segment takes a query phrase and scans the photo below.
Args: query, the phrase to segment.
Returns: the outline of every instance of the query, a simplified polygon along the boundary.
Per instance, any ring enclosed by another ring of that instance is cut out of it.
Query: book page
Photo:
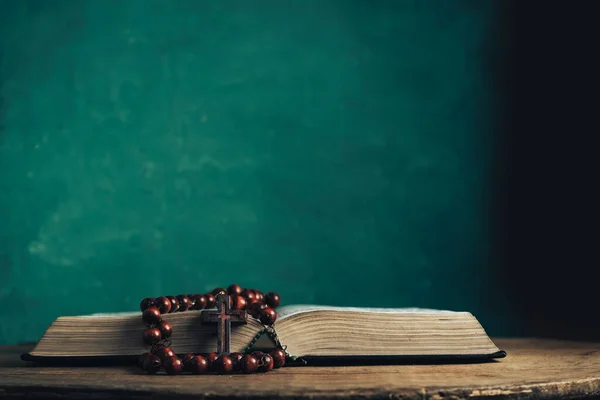
[[[421,308],[414,307],[410,308],[381,308],[359,307],[348,307],[317,305],[288,305],[277,308],[278,318],[279,319],[304,312],[315,311],[338,311],[342,312],[346,311],[355,312],[380,313],[407,313],[430,314],[435,314],[456,313],[456,311],[441,310]],[[83,317],[94,317],[98,318],[107,317],[120,317],[141,316],[141,312],[137,311],[132,312],[98,313],[80,316]]]
[[[129,317],[136,316],[141,317],[142,314],[140,310],[136,312],[125,312],[103,313],[96,313],[88,315],[82,315],[77,317],[93,317],[97,318],[108,317]]]
[[[281,307],[277,311],[279,320],[294,315],[306,312],[317,311],[328,311],[351,312],[379,313],[414,314],[439,314],[460,313],[455,311],[441,310],[421,308],[381,308],[359,307],[343,307],[335,306],[313,305],[290,305]]]

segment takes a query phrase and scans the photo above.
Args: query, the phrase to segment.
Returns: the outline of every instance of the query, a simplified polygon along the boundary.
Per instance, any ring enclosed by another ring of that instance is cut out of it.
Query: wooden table
[[[156,397],[181,399],[227,397],[274,398],[385,398],[434,399],[438,400],[472,398],[518,399],[541,398],[576,398],[600,396],[600,343],[583,343],[525,339],[496,339],[496,343],[509,354],[500,361],[476,364],[358,366],[346,367],[297,367],[285,368],[266,374],[223,376],[148,376],[140,373],[136,367],[77,368],[35,367],[19,361],[19,355],[28,350],[28,346],[12,346],[0,348],[0,397],[76,398],[83,397],[95,399]]]

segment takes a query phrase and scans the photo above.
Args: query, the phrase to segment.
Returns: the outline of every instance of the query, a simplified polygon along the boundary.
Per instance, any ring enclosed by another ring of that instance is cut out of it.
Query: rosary
[[[150,351],[139,356],[138,365],[149,374],[155,374],[163,368],[168,375],[175,375],[185,371],[194,374],[203,374],[209,372],[215,372],[219,374],[228,374],[235,371],[249,374],[255,372],[265,372],[284,366],[286,359],[285,348],[276,343],[282,348],[277,348],[267,353],[256,351],[250,354],[243,354],[239,352],[230,352],[231,322],[246,323],[248,314],[267,327],[272,327],[277,317],[275,309],[281,303],[278,293],[271,292],[266,294],[254,289],[242,289],[239,285],[233,284],[226,289],[217,288],[204,295],[193,295],[163,296],[155,298],[146,298],[141,301],[142,318],[147,327],[143,334],[144,343],[151,346]],[[168,322],[161,319],[161,314],[193,310],[214,309],[216,306],[216,311],[204,311],[201,316],[203,322],[218,322],[217,352],[201,355],[190,353],[179,358],[170,348],[171,342],[172,327]]]

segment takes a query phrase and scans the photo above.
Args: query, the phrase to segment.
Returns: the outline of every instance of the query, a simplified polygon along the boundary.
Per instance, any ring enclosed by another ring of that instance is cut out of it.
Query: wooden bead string
[[[250,373],[257,372],[265,372],[284,366],[286,361],[286,352],[280,348],[274,349],[268,353],[257,351],[247,354],[236,352],[220,356],[216,353],[210,353],[203,355],[189,353],[179,358],[170,348],[171,342],[172,326],[161,318],[161,314],[214,308],[216,304],[215,297],[221,294],[228,294],[231,298],[231,309],[236,310],[245,310],[254,318],[259,320],[265,326],[272,327],[277,318],[277,313],[275,309],[280,305],[280,298],[277,293],[271,292],[266,294],[254,289],[242,289],[239,285],[233,284],[226,289],[217,288],[203,295],[193,295],[163,296],[155,298],[144,298],[139,305],[142,312],[142,318],[147,327],[143,334],[143,339],[146,344],[151,345],[150,351],[142,354],[139,359],[138,364],[144,371],[150,374],[155,374],[163,368],[167,374],[174,375],[183,372],[188,372],[194,374],[204,374],[210,372],[215,372],[221,374],[228,374],[234,372]]]

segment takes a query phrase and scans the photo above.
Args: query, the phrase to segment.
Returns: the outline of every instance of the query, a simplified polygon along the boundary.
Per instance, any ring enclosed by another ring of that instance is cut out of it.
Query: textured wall
[[[280,291],[286,303],[305,302],[363,306],[425,306],[474,311],[492,333],[504,333],[503,318],[486,304],[502,292],[489,279],[487,224],[490,90],[485,68],[491,12],[490,1],[374,1],[100,1],[0,1],[0,19],[0,292],[1,310],[0,343],[36,339],[57,315],[137,309],[139,299],[148,295],[200,291],[232,282]]]

